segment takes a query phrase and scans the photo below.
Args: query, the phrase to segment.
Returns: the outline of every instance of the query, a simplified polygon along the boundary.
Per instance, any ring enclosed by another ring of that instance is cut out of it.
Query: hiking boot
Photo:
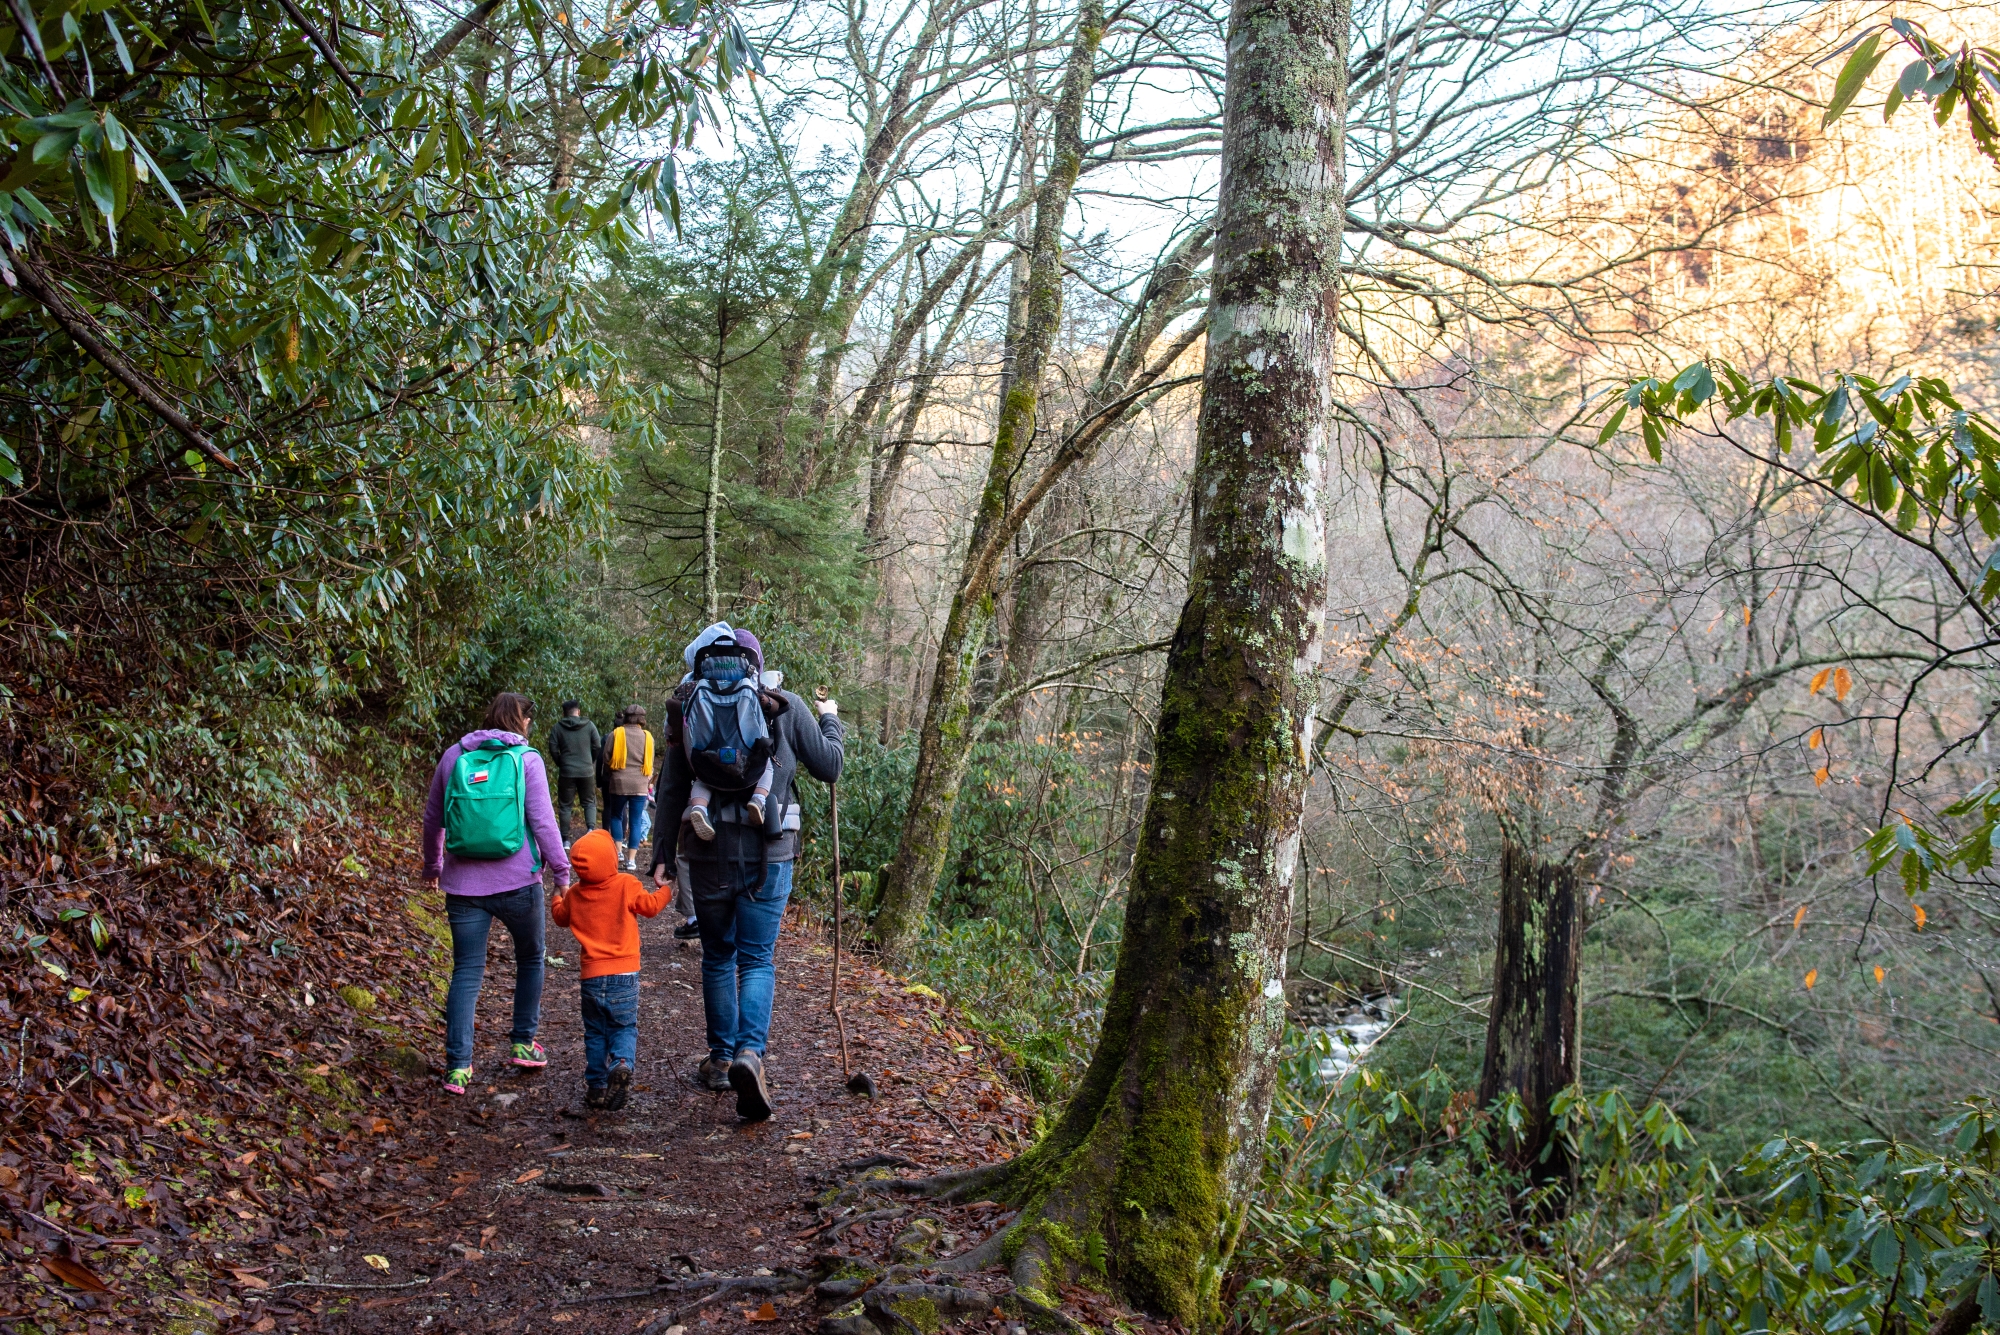
[[[706,807],[694,806],[689,809],[688,820],[698,837],[705,841],[712,841],[717,833]]]
[[[727,1092],[731,1087],[729,1076],[729,1063],[712,1058],[705,1058],[698,1066],[694,1078],[697,1085],[710,1092]]]
[[[737,1115],[747,1121],[760,1121],[768,1119],[772,1113],[763,1071],[761,1056],[755,1049],[745,1048],[737,1053],[735,1061],[728,1067],[728,1082],[737,1093]]]
[[[621,1062],[610,1070],[603,1107],[607,1111],[618,1111],[625,1108],[633,1073],[630,1066]]]
[[[527,1043],[516,1043],[512,1045],[510,1060],[514,1066],[526,1068],[541,1068],[546,1066],[548,1061],[545,1051],[537,1041]]]
[[[608,1090],[606,1086],[598,1085],[588,1085],[584,1096],[583,1105],[586,1111],[601,1111],[607,1108]]]
[[[673,937],[677,940],[690,940],[699,938],[700,932],[698,921],[694,919],[690,919],[685,922],[676,926],[673,930]]]
[[[446,1093],[456,1095],[464,1095],[472,1079],[473,1071],[470,1066],[452,1068],[446,1075],[443,1087]]]

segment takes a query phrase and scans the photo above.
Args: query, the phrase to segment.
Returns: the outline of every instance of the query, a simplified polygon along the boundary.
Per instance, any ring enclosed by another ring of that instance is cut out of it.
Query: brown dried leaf
[[[109,1286],[86,1266],[66,1256],[60,1255],[51,1255],[40,1258],[40,1265],[69,1287],[91,1292],[109,1292]]]

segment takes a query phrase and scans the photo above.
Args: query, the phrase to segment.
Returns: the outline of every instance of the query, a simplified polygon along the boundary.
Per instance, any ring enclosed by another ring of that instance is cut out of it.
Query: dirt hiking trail
[[[442,1092],[442,996],[451,961],[440,906],[408,868],[406,819],[304,828],[292,869],[269,879],[172,864],[146,868],[0,864],[0,901],[35,933],[0,945],[14,960],[0,991],[0,1052],[14,1093],[0,1104],[0,1330],[4,1335],[558,1331],[703,1335],[726,1330],[824,1331],[824,1335],[930,1335],[942,1326],[989,1332],[1162,1329],[1083,1289],[1063,1289],[1058,1313],[1009,1297],[1002,1272],[942,1277],[930,1263],[974,1247],[1014,1217],[990,1201],[947,1206],[886,1191],[883,1179],[970,1168],[1010,1156],[1031,1140],[1037,1112],[997,1054],[938,995],[847,957],[841,989],[853,1068],[873,1076],[875,1099],[847,1092],[828,995],[833,954],[810,904],[795,900],[780,940],[768,1070],[775,1112],[765,1124],[741,1124],[731,1095],[698,1090],[690,1076],[704,1049],[699,943],[673,941],[670,916],[644,921],[637,1077],[622,1112],[585,1114],[577,942],[552,923],[540,1035],[551,1063],[532,1073],[505,1064],[513,968],[509,934],[493,932],[476,1028],[475,1083],[464,1098]]]
[[[504,1064],[513,961],[505,933],[495,933],[479,1013],[474,1086],[463,1100],[438,1093],[435,1079],[408,1081],[400,1105],[377,1108],[366,1128],[380,1144],[355,1172],[361,1188],[318,1236],[277,1240],[218,1258],[244,1286],[242,1310],[226,1330],[653,1332],[719,1329],[817,1330],[830,1313],[832,1327],[863,1335],[888,1314],[868,1307],[864,1289],[894,1262],[921,1283],[927,1261],[970,1248],[1013,1217],[990,1202],[947,1207],[840,1189],[866,1173],[912,1176],[995,1161],[1026,1143],[1035,1113],[975,1037],[952,1025],[942,998],[845,958],[842,999],[852,1065],[875,1078],[875,1100],[849,1094],[841,1071],[838,1034],[827,1006],[833,951],[795,910],[781,940],[768,1071],[776,1113],[764,1124],[740,1123],[733,1095],[700,1091],[690,1075],[704,1053],[699,943],[672,940],[670,915],[642,923],[640,1047],[632,1099],[621,1113],[584,1113],[577,952],[568,932],[551,928],[549,950],[567,963],[548,972],[541,1036],[551,1064],[531,1073]],[[997,1305],[961,1325],[1009,1332],[1025,1320]],[[1004,1274],[952,1279],[957,1289],[1006,1291]],[[911,1329],[935,1328],[934,1303],[901,1315]],[[1078,1290],[1072,1311],[1100,1306]]]

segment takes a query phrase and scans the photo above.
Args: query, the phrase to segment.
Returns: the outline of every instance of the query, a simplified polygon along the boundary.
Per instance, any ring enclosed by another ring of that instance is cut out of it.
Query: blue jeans
[[[446,1000],[446,1066],[452,1069],[471,1066],[475,1006],[482,985],[491,923],[497,917],[512,935],[516,965],[511,1043],[532,1043],[538,1030],[540,1002],[544,984],[545,926],[544,889],[540,883],[492,896],[446,895],[447,914],[452,938],[454,965]]]
[[[644,820],[647,796],[643,793],[631,795],[613,795],[609,797],[609,828],[615,842],[624,844],[626,848],[637,848],[641,837],[641,824]]]
[[[710,1058],[727,1063],[746,1046],[762,1054],[767,1044],[774,987],[774,947],[792,887],[793,863],[786,861],[767,864],[762,884],[754,891],[727,898],[696,898],[696,913],[703,948],[703,990]]]
[[[581,981],[582,1013],[585,1035],[587,1085],[598,1088],[606,1085],[612,1062],[621,1062],[628,1067],[635,1065],[638,1017],[639,976],[636,972],[587,978]]]

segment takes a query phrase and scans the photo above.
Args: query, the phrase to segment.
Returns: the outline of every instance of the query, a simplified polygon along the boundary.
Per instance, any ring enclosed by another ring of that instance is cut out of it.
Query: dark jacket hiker
[[[572,802],[580,803],[583,809],[585,830],[597,826],[597,772],[602,749],[602,736],[595,724],[582,715],[580,701],[564,701],[563,716],[550,731],[544,750],[557,772],[557,816],[566,838]]]
[[[712,1087],[726,1080],[738,1093],[738,1114],[758,1120],[770,1113],[762,1072],[775,979],[773,961],[776,938],[791,889],[793,864],[799,850],[800,813],[794,784],[799,769],[828,784],[839,779],[844,755],[844,732],[831,700],[816,708],[789,691],[760,690],[759,699],[771,745],[772,780],[762,823],[754,821],[746,808],[754,787],[732,790],[717,786],[711,797],[714,840],[699,839],[683,819],[695,775],[680,734],[684,688],[668,706],[658,785],[653,862],[656,879],[668,876],[678,854],[687,861],[703,947],[703,985],[709,1054],[700,1076]],[[704,632],[698,644],[718,632],[730,634],[763,667],[756,637],[720,624]]]
[[[662,750],[652,863],[671,867],[677,850],[691,865],[696,899],[725,897],[752,892],[766,866],[791,863],[798,855],[801,818],[794,782],[802,765],[811,777],[830,783],[838,781],[844,755],[844,728],[832,708],[815,717],[815,706],[790,691],[759,692],[771,741],[772,783],[765,821],[753,822],[744,807],[754,787],[714,793],[715,840],[681,839],[684,813],[695,775],[681,743],[678,700],[668,702],[668,729],[672,742]]]
[[[565,714],[550,731],[545,748],[549,759],[556,765],[559,777],[594,779],[602,743],[602,735],[594,722],[582,716],[579,705],[570,701],[565,707]],[[575,708],[578,713],[568,713]]]

